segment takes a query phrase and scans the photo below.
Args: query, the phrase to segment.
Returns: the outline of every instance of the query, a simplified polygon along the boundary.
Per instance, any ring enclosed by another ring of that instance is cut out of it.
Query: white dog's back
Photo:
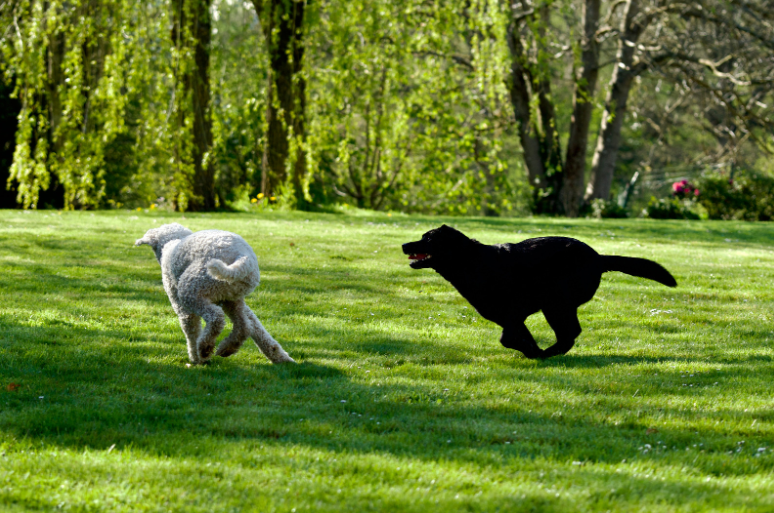
[[[265,329],[243,299],[259,285],[260,275],[256,255],[248,243],[237,234],[219,230],[207,230],[194,233],[174,222],[148,231],[135,245],[147,244],[152,247],[161,266],[164,287],[179,318],[188,343],[189,357],[192,363],[202,363],[208,361],[212,354],[217,337],[225,325],[224,309],[234,324],[231,334],[222,341],[217,350],[218,355],[226,357],[236,353],[246,338],[251,337],[266,356],[274,363],[294,361]],[[201,318],[207,322],[203,331],[200,322]]]
[[[256,255],[248,243],[240,236],[230,232],[218,230],[205,230],[193,233],[177,241],[172,241],[164,248],[161,265],[165,278],[176,285],[182,286],[192,280],[186,280],[185,276],[197,276],[192,284],[197,290],[196,295],[201,295],[215,302],[223,300],[241,298],[251,293],[260,283],[260,274]]]

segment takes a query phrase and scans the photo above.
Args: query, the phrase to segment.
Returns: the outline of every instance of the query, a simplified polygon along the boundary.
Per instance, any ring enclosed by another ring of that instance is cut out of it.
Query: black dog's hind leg
[[[504,347],[516,350],[522,352],[528,359],[545,358],[544,351],[540,349],[531,333],[522,321],[521,323],[514,323],[504,327],[500,342]]]
[[[577,307],[555,307],[542,310],[548,323],[555,333],[557,342],[544,351],[544,358],[566,354],[573,347],[575,340],[580,334],[582,330],[577,315]]]

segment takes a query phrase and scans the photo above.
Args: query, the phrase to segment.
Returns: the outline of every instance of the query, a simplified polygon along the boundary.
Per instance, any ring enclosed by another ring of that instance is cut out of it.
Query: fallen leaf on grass
[[[646,434],[649,434],[647,435],[658,433],[658,430],[655,428],[649,428],[646,430]]]
[[[12,392],[18,390],[16,389],[20,388],[20,385],[15,383],[9,383],[7,386],[7,390]]]

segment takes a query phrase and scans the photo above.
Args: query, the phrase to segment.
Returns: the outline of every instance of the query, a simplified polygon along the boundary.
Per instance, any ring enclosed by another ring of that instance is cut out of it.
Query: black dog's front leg
[[[544,351],[540,349],[531,333],[526,326],[522,323],[515,323],[504,327],[500,342],[504,347],[516,350],[522,352],[528,359],[546,358]]]

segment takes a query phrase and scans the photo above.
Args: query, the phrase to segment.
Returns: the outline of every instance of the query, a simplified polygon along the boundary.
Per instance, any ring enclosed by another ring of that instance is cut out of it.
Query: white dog
[[[219,345],[215,354],[226,357],[236,353],[247,338],[251,337],[262,352],[274,363],[295,362],[264,328],[256,316],[244,301],[244,297],[252,292],[259,283],[260,276],[256,255],[244,239],[233,233],[217,230],[207,230],[194,233],[179,224],[175,223],[148,230],[144,237],[135,241],[135,246],[146,244],[151,246],[161,266],[163,284],[186,337],[190,361],[194,364],[206,363],[210,359],[218,336],[225,327],[224,311],[233,322],[233,330]],[[207,323],[202,331],[201,318]]]

